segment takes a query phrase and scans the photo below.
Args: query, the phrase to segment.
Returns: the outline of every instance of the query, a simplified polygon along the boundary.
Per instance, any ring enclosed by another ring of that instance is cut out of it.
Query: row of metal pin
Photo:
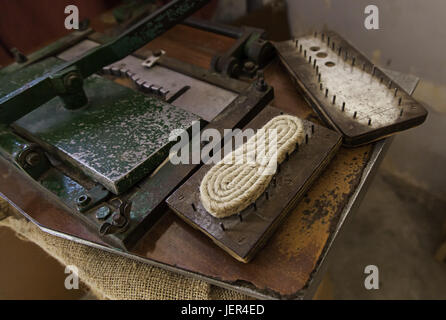
[[[102,69],[103,74],[111,75],[119,77],[126,77],[130,79],[142,92],[149,94],[154,94],[159,96],[165,100],[169,91],[160,86],[153,85],[140,78],[137,74],[130,71],[129,69],[116,67],[107,66]]]
[[[316,74],[318,81],[320,85],[320,90],[323,91],[323,85],[321,81],[321,72],[319,72],[319,68],[317,65],[317,59],[312,59],[310,55],[307,61],[311,64],[313,61],[313,69],[315,69]],[[299,46],[299,52],[304,54],[304,58],[308,57],[307,56],[307,50],[303,48],[302,44],[299,45],[299,39],[295,39],[295,45],[297,49]],[[331,37],[327,36],[327,46],[330,47],[330,42],[333,51],[335,51],[336,46],[334,41],[331,41]],[[372,65],[371,77],[375,76],[376,71],[376,67]],[[352,67],[354,67],[356,62],[356,57],[352,56]],[[398,88],[396,86],[394,89],[394,97],[397,97],[398,92]],[[388,89],[392,89],[393,80],[389,80]],[[338,56],[341,56],[342,51],[342,47],[339,45],[338,52]],[[402,97],[398,97],[398,106],[401,106],[402,102]],[[332,100],[332,104],[335,104],[336,100],[336,95],[333,95]],[[345,102],[342,103],[341,111],[344,112],[345,110]],[[347,61],[349,56],[346,50],[344,60]],[[362,71],[366,71],[366,63],[363,63]],[[401,108],[399,116],[402,116],[405,109]],[[323,42],[326,34],[321,33],[321,38]],[[325,97],[328,98],[328,88],[326,88],[325,93]],[[357,118],[357,114],[356,110],[353,114],[353,118],[355,119]],[[370,117],[368,120],[368,125],[370,126],[372,121]],[[383,83],[384,79],[382,76],[380,79],[380,83]],[[315,32],[313,36],[317,37],[317,32]]]
[[[277,180],[276,175],[274,175],[271,182],[272,182],[273,187],[277,187]],[[236,215],[239,219],[239,223],[243,222],[243,217],[242,212],[241,212]],[[219,225],[222,231],[226,231],[227,229],[227,225],[226,227],[222,221]],[[263,194],[265,195],[265,199],[268,200],[270,199],[268,188],[267,189]],[[252,207],[254,211],[257,211],[257,205],[255,200],[251,205],[251,209]],[[305,144],[308,144],[309,140],[309,136],[307,133],[305,136]],[[277,163],[277,173],[280,173],[281,168],[281,164]],[[193,202],[191,205],[193,211],[197,211],[197,207]],[[296,143],[296,146],[294,152],[298,152],[299,150],[299,143]],[[314,125],[311,125],[311,132],[313,135],[315,129]],[[288,162],[290,156],[288,152],[286,155],[286,159]]]

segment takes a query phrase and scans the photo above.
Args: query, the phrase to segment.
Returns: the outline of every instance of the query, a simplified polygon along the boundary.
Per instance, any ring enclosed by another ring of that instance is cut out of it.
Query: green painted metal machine
[[[193,122],[219,130],[241,127],[273,98],[272,88],[243,82],[165,57],[149,68],[142,66],[144,60],[131,54],[206,4],[208,0],[175,0],[148,17],[144,18],[112,41],[102,44],[87,38],[92,30],[78,31],[29,56],[28,60],[0,69],[0,154],[38,183],[48,197],[52,198],[102,236],[105,241],[124,250],[134,245],[158,218],[165,208],[165,199],[200,166],[196,165],[175,166],[165,161],[174,142],[168,137],[174,129],[191,131]],[[134,89],[115,83],[111,77],[129,77],[136,85]],[[204,104],[212,108],[196,108]]]

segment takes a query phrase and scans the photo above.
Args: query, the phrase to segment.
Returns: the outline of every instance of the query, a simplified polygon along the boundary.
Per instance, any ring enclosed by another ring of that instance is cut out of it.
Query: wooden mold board
[[[303,94],[307,101],[323,120],[330,126],[342,134],[344,138],[344,145],[352,147],[368,143],[391,135],[395,133],[422,124],[426,118],[427,112],[423,106],[416,101],[401,87],[392,81],[388,76],[345,40],[334,32],[328,31],[324,33],[317,33],[292,40],[274,43],[282,63],[288,71],[298,90]]]
[[[341,144],[341,136],[334,131],[304,120],[305,134],[309,137],[283,163],[263,195],[256,200],[255,204],[242,211],[242,221],[237,214],[229,217],[218,219],[208,213],[201,203],[199,187],[204,176],[213,165],[204,165],[167,199],[168,206],[180,217],[195,228],[203,232],[228,253],[241,262],[249,262],[270,236],[285,216],[296,204],[305,193],[311,184],[326,166]],[[258,129],[264,126],[270,119],[284,113],[273,107],[267,105],[244,129]]]

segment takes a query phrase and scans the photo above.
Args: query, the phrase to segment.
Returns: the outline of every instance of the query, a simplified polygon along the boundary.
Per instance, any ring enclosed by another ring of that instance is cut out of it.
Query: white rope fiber
[[[272,119],[244,144],[224,157],[207,172],[200,185],[200,196],[203,207],[214,217],[223,218],[240,212],[256,201],[259,196],[265,191],[277,169],[277,165],[285,160],[287,154],[291,154],[295,149],[297,144],[301,144],[305,138],[303,123],[299,118],[287,115],[281,115]]]

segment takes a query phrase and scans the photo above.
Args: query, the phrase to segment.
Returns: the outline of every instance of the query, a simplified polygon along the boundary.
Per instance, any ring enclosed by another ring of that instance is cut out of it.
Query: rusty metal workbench
[[[312,298],[327,264],[328,254],[347,219],[358,206],[374,173],[377,169],[391,140],[387,139],[372,144],[350,149],[341,148],[327,168],[312,186],[303,199],[288,216],[260,253],[248,264],[237,262],[202,234],[183,222],[169,209],[160,220],[132,250],[127,252],[109,247],[94,234],[81,225],[63,209],[44,196],[35,183],[31,184],[16,170],[11,169],[4,160],[0,160],[0,193],[29,219],[49,233],[151,264],[176,272],[201,279],[219,286],[239,291],[258,298],[283,299],[299,299]],[[138,52],[143,55],[145,50],[163,49],[172,57],[205,68],[209,67],[211,58],[216,52],[228,49],[235,40],[189,27],[179,25]],[[266,81],[275,88],[274,106],[288,112],[313,121],[318,121],[314,113],[297,93],[283,68],[275,61],[265,69]],[[416,79],[392,73],[388,73],[411,94],[417,83]]]

